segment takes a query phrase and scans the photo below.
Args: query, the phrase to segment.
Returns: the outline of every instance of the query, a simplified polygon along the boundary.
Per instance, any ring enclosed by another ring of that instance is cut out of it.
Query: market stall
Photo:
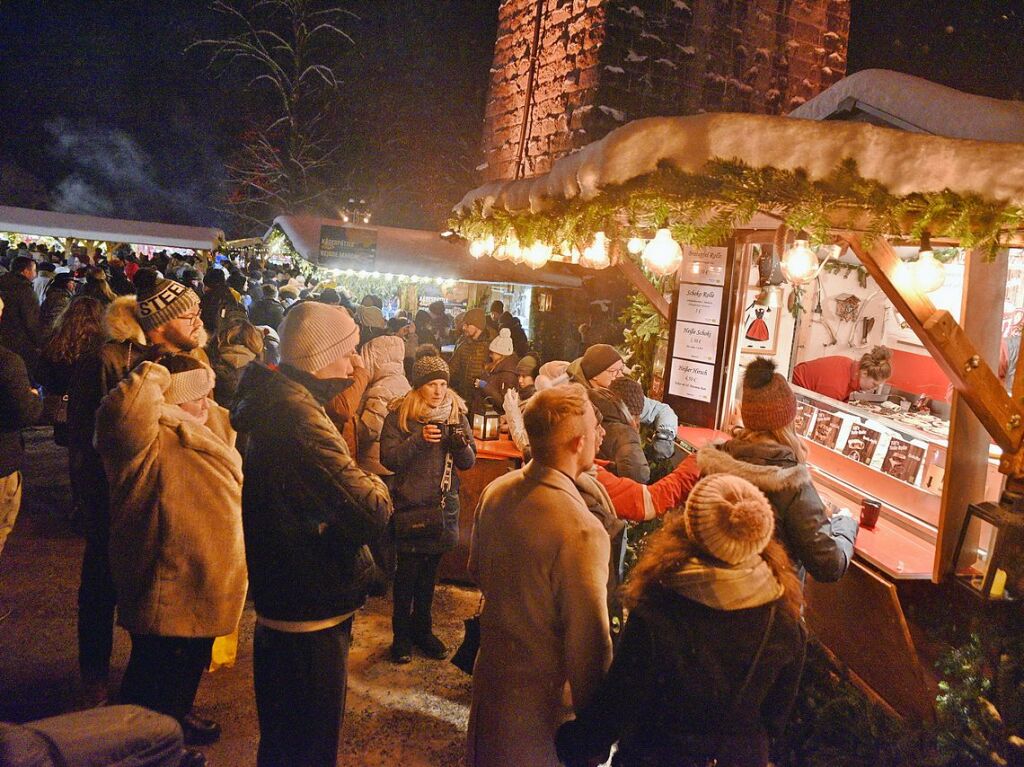
[[[112,252],[123,243],[140,255],[152,255],[158,248],[174,252],[194,252],[207,260],[224,240],[224,233],[219,229],[117,219],[83,215],[0,206],[0,235],[31,242],[41,239],[51,245],[59,244],[69,255],[77,245],[92,248],[103,246],[108,253]]]
[[[722,430],[735,423],[736,393],[743,365],[755,356],[773,357],[782,372],[825,354],[849,357],[847,377],[857,357],[879,343],[893,345],[895,373],[886,385],[852,403],[802,388],[800,424],[818,491],[831,506],[878,512],[878,522],[859,536],[855,565],[839,584],[808,586],[808,617],[813,629],[881,699],[905,714],[927,718],[933,697],[903,613],[896,584],[909,579],[931,582],[954,576],[969,588],[992,581],[993,544],[984,533],[962,536],[970,504],[999,500],[1012,506],[1019,483],[1023,388],[1016,378],[1012,398],[997,377],[1004,298],[1020,284],[1015,249],[1024,244],[1024,145],[958,140],[891,130],[862,123],[822,123],[768,116],[718,115],[637,120],[557,163],[546,176],[487,185],[467,194],[456,210],[453,227],[490,249],[521,241],[555,243],[559,258],[586,263],[597,249],[629,279],[642,267],[668,292],[663,302],[652,301],[671,327],[664,363],[665,398],[688,424]],[[1024,574],[1002,572],[999,600],[1021,597]]]

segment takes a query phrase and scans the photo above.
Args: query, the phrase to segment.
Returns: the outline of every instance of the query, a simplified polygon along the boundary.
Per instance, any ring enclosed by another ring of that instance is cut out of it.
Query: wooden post
[[[647,278],[639,267],[626,255],[620,254],[616,266],[633,286],[646,298],[663,317],[666,321],[670,320],[671,305],[651,282]]]

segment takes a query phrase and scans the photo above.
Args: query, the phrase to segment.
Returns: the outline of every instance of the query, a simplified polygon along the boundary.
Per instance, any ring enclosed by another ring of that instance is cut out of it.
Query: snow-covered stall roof
[[[373,268],[374,272],[437,278],[447,278],[470,282],[519,284],[547,287],[581,287],[581,278],[558,263],[535,271],[520,265],[486,259],[477,261],[469,255],[466,241],[446,241],[435,231],[378,226],[351,226],[340,220],[300,215],[286,215],[275,218],[267,237],[278,227],[286,236],[297,253],[311,263],[319,263],[322,226],[377,232]]]
[[[200,250],[211,250],[224,238],[224,233],[219,229],[117,219],[4,206],[0,206],[0,231],[39,236],[47,236],[160,247]]]
[[[895,195],[951,190],[964,196],[973,194],[992,200],[1024,205],[1024,145],[955,139],[890,129],[857,122],[823,122],[774,116],[718,113],[679,117],[659,117],[636,120],[609,133],[604,138],[556,161],[549,173],[528,179],[491,182],[467,193],[454,210],[465,215],[478,203],[486,216],[493,209],[541,212],[552,200],[596,197],[601,189],[652,173],[664,162],[686,173],[698,173],[712,159],[740,160],[754,168],[803,169],[813,181],[826,178],[845,160],[855,160],[861,177],[878,182]]]
[[[857,110],[900,127],[946,137],[996,142],[1024,143],[1024,103],[997,99],[970,94],[910,75],[889,70],[871,69],[858,72],[841,80],[789,113],[789,117],[813,120],[827,120]]]

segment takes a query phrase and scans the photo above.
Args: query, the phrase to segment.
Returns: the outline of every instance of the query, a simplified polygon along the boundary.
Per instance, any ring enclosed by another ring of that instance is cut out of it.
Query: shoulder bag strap
[[[453,464],[453,458],[451,452],[446,449],[445,456],[445,464],[444,473],[440,484],[441,496],[441,508],[445,510],[447,503],[447,498],[452,486]]]

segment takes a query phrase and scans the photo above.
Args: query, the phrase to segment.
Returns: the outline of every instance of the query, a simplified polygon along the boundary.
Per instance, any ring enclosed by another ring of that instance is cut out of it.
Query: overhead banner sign
[[[364,271],[375,271],[377,245],[377,230],[326,225],[322,225],[320,230],[319,265],[335,269],[348,269]]]

